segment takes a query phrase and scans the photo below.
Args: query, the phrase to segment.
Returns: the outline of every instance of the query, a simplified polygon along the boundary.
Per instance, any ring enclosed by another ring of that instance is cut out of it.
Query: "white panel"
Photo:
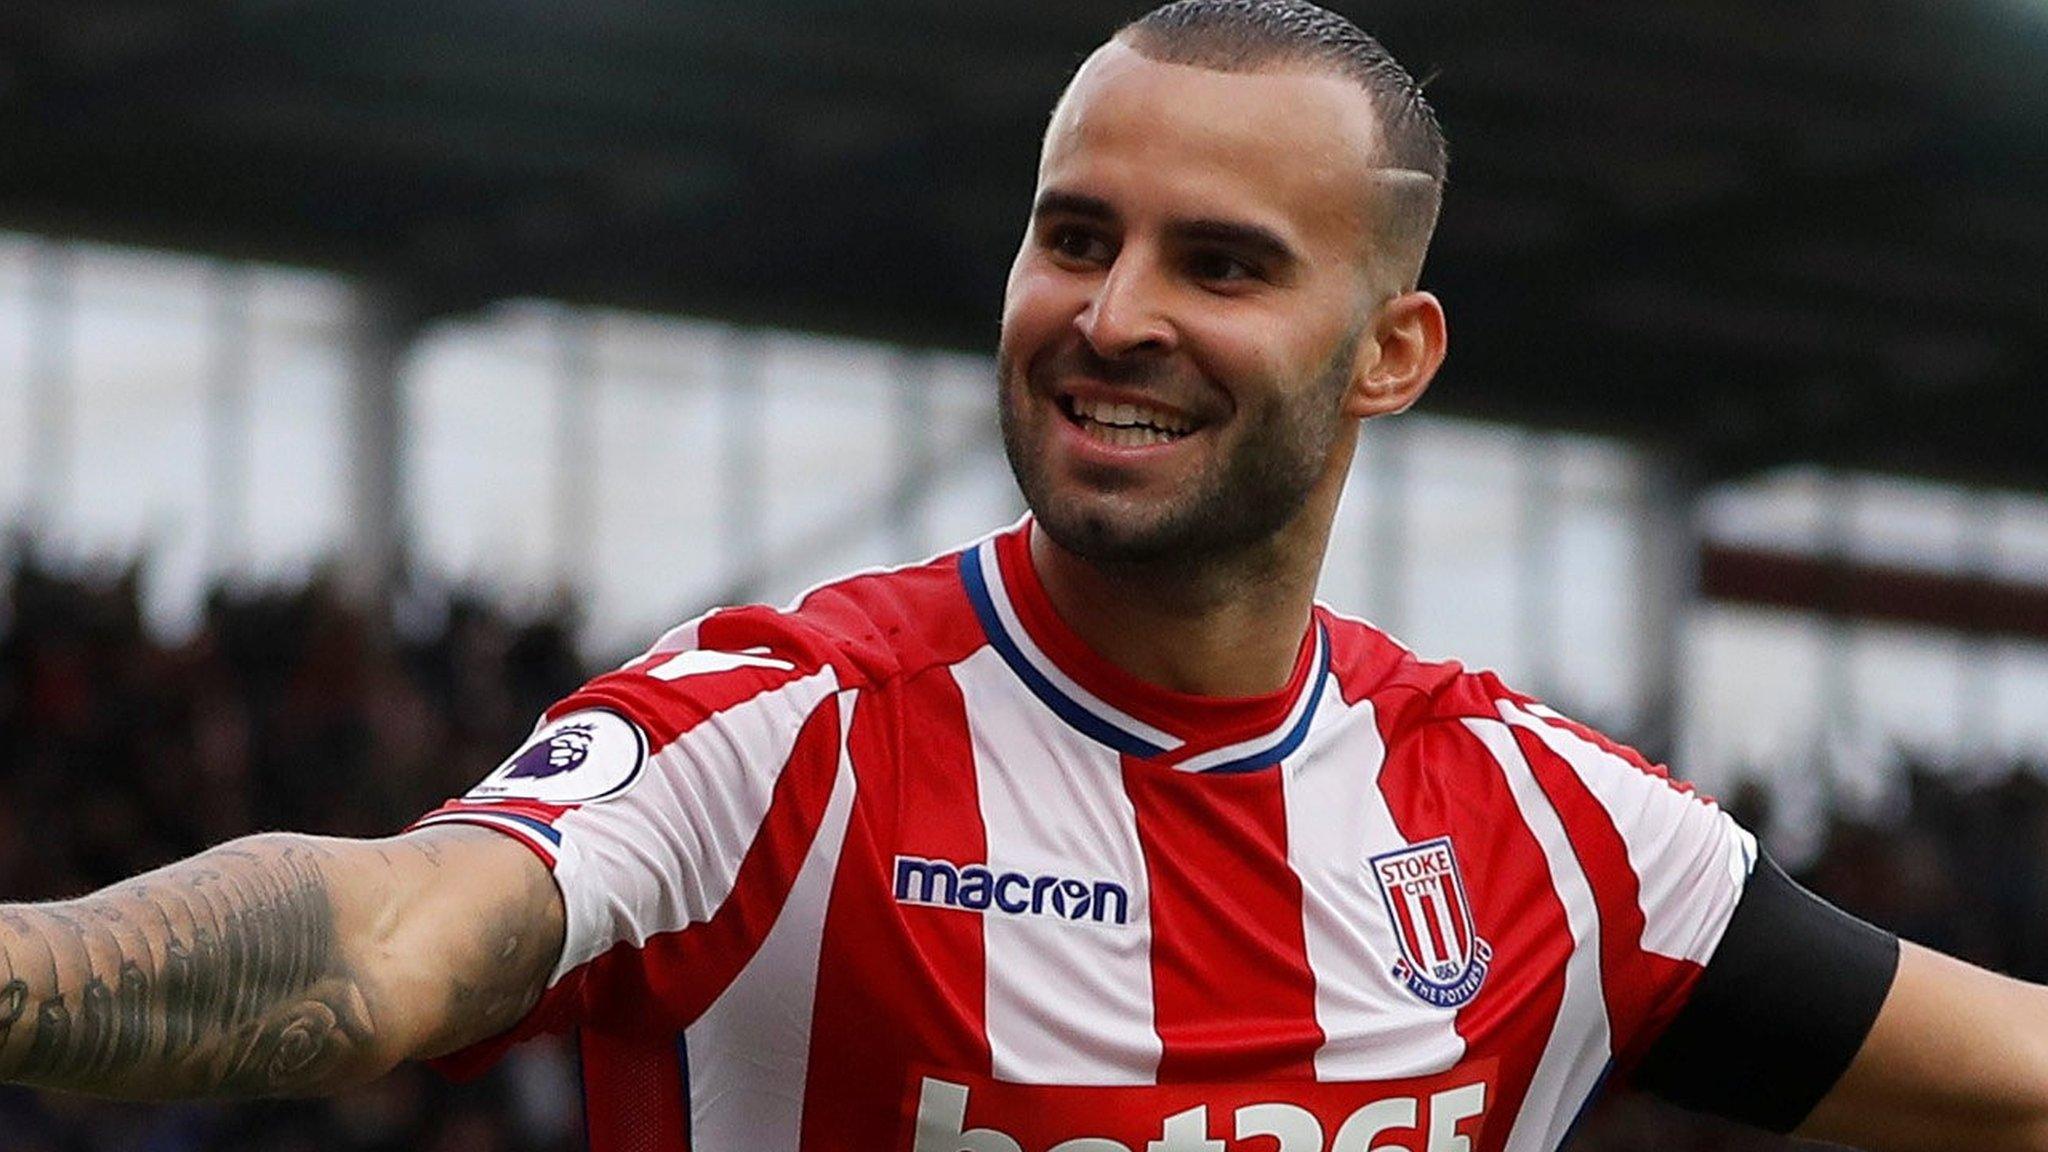
[[[1455,657],[1470,666],[1499,668],[1516,673],[1515,548],[1521,537],[1519,500],[1503,498],[1519,485],[1518,435],[1510,428],[1473,422],[1434,420],[1417,424],[1409,443],[1403,638],[1428,657]]]
[[[338,282],[269,270],[252,272],[247,455],[242,482],[243,514],[233,559],[238,570],[295,581],[336,550],[348,532],[348,474],[353,451],[348,432],[350,385],[342,326],[349,307]]]
[[[1372,855],[1400,848],[1405,843],[1376,782],[1386,756],[1370,701],[1346,707],[1334,676],[1329,679],[1309,738],[1283,768],[1289,859],[1303,886],[1306,956],[1315,980],[1316,1016],[1327,1040],[1314,1059],[1321,1081],[1366,1081],[1427,1075],[1451,1068],[1462,1058],[1466,1047],[1454,1027],[1456,1011],[1425,1005],[1398,985],[1390,971],[1401,950],[1366,862]]]
[[[1682,742],[1672,762],[1683,765],[1686,777],[1713,792],[1727,795],[1744,777],[1777,769],[1771,782],[1781,801],[1817,789],[1818,777],[1805,770],[1818,743],[1826,700],[1821,686],[1847,671],[1830,659],[1824,621],[1806,614],[1712,603],[1694,609],[1682,686]]]
[[[764,447],[762,521],[758,528],[771,555],[789,555],[791,547],[884,500],[895,478],[896,460],[903,444],[894,377],[898,353],[884,344],[781,332],[769,334],[762,343],[761,438]],[[830,574],[814,569],[794,576],[811,583]]]
[[[1997,738],[2000,753],[2013,759],[2032,758],[2036,763],[2048,761],[2048,661],[2048,644],[2009,642],[1998,646],[1995,655]]]
[[[1567,762],[1604,809],[1627,847],[1629,866],[1637,878],[1645,928],[1641,947],[1648,952],[1703,964],[1711,957],[1742,893],[1757,851],[1754,839],[1713,803],[1678,791],[1668,783],[1536,713],[1502,701],[1503,719],[1536,735],[1548,749]]]
[[[145,604],[152,623],[177,635],[195,623],[204,581],[203,550],[206,498],[204,420],[206,377],[213,348],[208,326],[208,267],[198,261],[119,249],[74,246],[74,309],[69,317],[70,442],[64,449],[66,472],[61,482],[62,535],[89,553],[108,558],[147,553]]]
[[[644,643],[648,634],[674,618],[679,605],[700,603],[718,583],[729,559],[722,554],[717,395],[699,379],[705,368],[676,354],[667,373],[615,373],[592,380],[588,392],[592,455],[583,462],[598,521],[589,530],[593,555],[583,558],[590,597],[590,636],[609,652]]]
[[[992,526],[1014,523],[1025,510],[1000,445],[990,436],[965,448],[972,458],[956,465],[945,481],[927,496],[927,518],[932,538],[940,540],[964,540],[987,531]]]
[[[1847,544],[1850,557],[1880,564],[1897,564],[1934,571],[1955,570],[1963,560],[1967,529],[1963,492],[1953,486],[1917,480],[1861,474],[1845,474],[1840,481],[1847,489]]]
[[[0,528],[14,528],[25,518],[29,493],[28,472],[30,438],[33,434],[30,389],[32,347],[39,334],[30,303],[33,268],[34,242],[0,233]]]
[[[690,1092],[692,1147],[699,1152],[792,1152],[798,1150],[823,925],[857,785],[845,746],[855,694],[839,696],[841,747],[833,788],[817,835],[778,918],[757,951],[730,986],[684,1034]]]
[[[954,668],[970,722],[990,870],[1113,881],[1129,892],[1129,921],[1123,925],[1070,922],[1059,918],[982,914],[987,962],[987,1029],[995,1078],[1027,1083],[1150,1084],[1155,1078],[1161,1048],[1154,1024],[1147,878],[1133,809],[1123,789],[1119,754],[1075,732],[1026,692],[994,650],[986,648]]]
[[[1526,824],[1544,853],[1553,888],[1562,903],[1574,947],[1566,962],[1561,1000],[1552,1029],[1511,1132],[1504,1152],[1549,1152],[1558,1146],[1606,1070],[1611,1056],[1610,1026],[1606,1013],[1599,954],[1600,929],[1594,896],[1563,827],[1505,723],[1469,718],[1465,723],[1497,761]]]
[[[560,464],[557,353],[549,339],[548,315],[530,305],[507,305],[478,320],[435,327],[422,336],[413,355],[404,392],[406,512],[414,526],[418,559],[428,568],[478,582],[502,595],[544,590],[553,575],[555,473]]]
[[[766,816],[775,787],[804,722],[823,699],[838,689],[836,674],[829,668],[714,714],[656,753],[638,783],[618,798],[586,805],[559,818],[554,825],[564,835],[556,873],[568,907],[567,941],[554,980],[624,940],[634,943],[711,918],[731,892],[740,864]]]
[[[1986,568],[1995,578],[2036,584],[2048,583],[2048,495],[2006,493],[1984,497],[1990,506],[1982,511],[1992,522]]]

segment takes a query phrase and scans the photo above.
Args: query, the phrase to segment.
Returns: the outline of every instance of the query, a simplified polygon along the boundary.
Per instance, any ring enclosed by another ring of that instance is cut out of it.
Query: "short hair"
[[[1381,166],[1416,174],[1420,177],[1388,180],[1382,219],[1383,240],[1408,286],[1417,280],[1440,212],[1448,168],[1448,149],[1440,123],[1418,83],[1379,41],[1343,16],[1303,0],[1174,0],[1125,25],[1116,38],[1154,61],[1238,72],[1301,68],[1329,72],[1355,81],[1370,96],[1383,131]]]

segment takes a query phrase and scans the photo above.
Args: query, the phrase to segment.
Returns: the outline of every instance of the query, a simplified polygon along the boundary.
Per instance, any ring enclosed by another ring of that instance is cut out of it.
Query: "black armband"
[[[1786,1134],[1796,1128],[1836,1083],[1866,1039],[1897,973],[1899,939],[1836,908],[1794,882],[1766,857],[1756,864],[1725,933],[1685,1006],[1647,1053],[1634,1076],[1635,1084],[1673,1103]]]

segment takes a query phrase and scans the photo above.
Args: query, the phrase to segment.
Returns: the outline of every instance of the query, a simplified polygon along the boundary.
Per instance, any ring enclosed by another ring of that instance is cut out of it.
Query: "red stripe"
[[[1390,898],[1401,933],[1409,955],[1415,957],[1419,962],[1423,953],[1411,907],[1405,898],[1396,891]]]
[[[1314,981],[1306,958],[1300,881],[1288,864],[1284,799],[1278,769],[1223,776],[1190,775],[1125,757],[1122,780],[1132,803],[1148,876],[1156,1028],[1162,1042],[1159,1083],[1260,1078],[1314,1080],[1313,1056],[1325,1039],[1314,1015]]]
[[[1702,969],[1698,965],[1645,952],[1641,947],[1645,926],[1638,878],[1629,862],[1626,844],[1604,807],[1571,765],[1551,751],[1534,732],[1514,726],[1515,739],[1571,841],[1594,895],[1601,929],[1600,952],[1603,988],[1618,1065],[1624,1076],[1682,1004]]]
[[[991,1070],[985,1015],[985,954],[981,916],[952,909],[899,905],[893,899],[893,863],[898,854],[963,863],[986,861],[986,844],[965,707],[957,684],[946,669],[935,669],[859,697],[848,742],[857,781],[856,802],[824,926],[803,1117],[803,1148],[881,1149],[892,1146],[907,1118],[898,1114],[913,1062],[979,1076]]]
[[[584,998],[583,1020],[619,1030],[676,1032],[697,1018],[725,989],[752,955],[778,916],[815,837],[831,792],[838,763],[838,704],[828,696],[801,727],[787,765],[778,778],[761,828],[740,864],[733,889],[709,920],[651,937],[639,948],[626,941],[565,977],[560,985],[580,989]]]
[[[535,819],[551,826],[561,815],[577,809],[580,805],[561,805],[526,799],[472,800],[459,798],[450,801],[429,813],[422,819],[446,813],[466,811],[495,812],[512,812]]]
[[[1425,895],[1419,899],[1424,922],[1428,930],[1433,955],[1440,959],[1448,959],[1451,955],[1443,935],[1439,916],[1430,904],[1442,904],[1443,895],[1440,891]]]
[[[1712,798],[1698,791],[1690,782],[1673,778],[1666,766],[1652,762],[1636,749],[1615,740],[1601,732],[1546,708],[1537,716],[1538,720],[1573,734],[1651,777],[1658,779],[1668,787],[1682,794],[1695,797],[1703,802],[1710,802]],[[1495,681],[1492,685],[1502,697],[1513,700],[1527,709],[1539,707],[1533,700],[1506,690]]]
[[[688,1152],[688,1107],[683,1098],[685,1079],[675,1038],[621,1037],[587,1030],[580,1036],[589,1152]]]
[[[1480,742],[1456,720],[1439,720],[1412,729],[1383,731],[1389,753],[1378,783],[1404,841],[1413,844],[1449,835],[1464,884],[1475,936],[1493,949],[1489,972],[1477,996],[1460,1010],[1454,1025],[1467,1046],[1467,1059],[1499,1059],[1499,1098],[1487,1101],[1489,1120],[1478,1152],[1502,1147],[1548,1039],[1562,1001],[1564,968],[1573,946],[1561,901],[1551,884],[1547,862],[1534,835],[1518,817],[1518,807],[1498,766]]]

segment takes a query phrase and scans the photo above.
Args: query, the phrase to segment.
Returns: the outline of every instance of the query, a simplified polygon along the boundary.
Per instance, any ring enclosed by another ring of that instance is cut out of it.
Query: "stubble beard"
[[[1004,379],[999,413],[1005,449],[1012,471],[1039,526],[1063,549],[1100,565],[1188,568],[1228,563],[1265,549],[1300,513],[1324,471],[1343,422],[1335,407],[1346,377],[1348,358],[1340,355],[1327,364],[1312,388],[1287,399],[1274,399],[1255,409],[1239,408],[1237,436],[1221,459],[1214,459],[1180,491],[1165,499],[1145,500],[1095,486],[1083,491],[1060,491],[1034,445],[1045,430],[1036,426],[1047,410],[1032,403],[1036,392],[1026,380]],[[1030,405],[1032,414],[1027,420],[1019,407]]]

